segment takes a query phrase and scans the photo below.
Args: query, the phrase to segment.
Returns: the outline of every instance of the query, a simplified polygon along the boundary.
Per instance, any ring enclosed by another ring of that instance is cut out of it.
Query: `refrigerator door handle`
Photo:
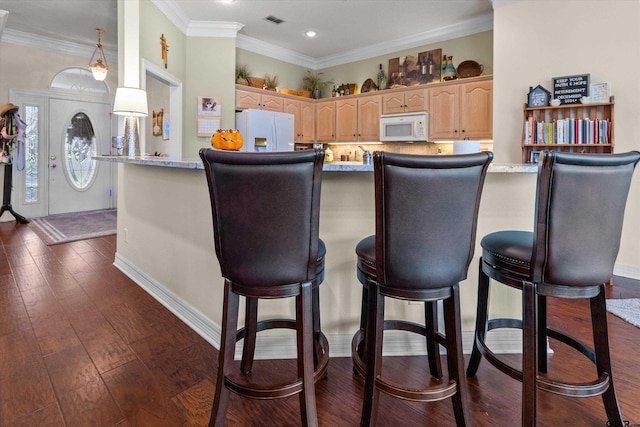
[[[275,115],[273,116],[272,117],[272,130],[273,134],[272,136],[273,140],[272,151],[277,151],[278,143],[278,125],[277,120]]]

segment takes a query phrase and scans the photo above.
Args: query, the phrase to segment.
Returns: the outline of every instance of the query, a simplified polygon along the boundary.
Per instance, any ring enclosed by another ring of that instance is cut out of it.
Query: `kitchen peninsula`
[[[98,160],[118,162],[118,223],[116,265],[210,342],[219,346],[223,283],[214,250],[210,203],[205,175],[200,160],[176,160],[154,157],[104,157]],[[372,166],[338,162],[324,166],[321,202],[320,235],[327,245],[326,275],[320,291],[322,327],[330,342],[332,356],[349,356],[351,337],[359,325],[361,288],[355,273],[355,246],[360,239],[374,233],[374,184]],[[500,229],[511,228],[531,229],[537,168],[533,165],[491,165],[484,188],[478,226],[478,236]],[[465,351],[470,349],[475,311],[478,247],[476,257],[469,270],[469,277],[462,285],[462,310]],[[295,339],[288,330],[285,335],[267,335],[258,339],[266,342],[271,356],[286,357],[295,354]],[[405,302],[393,301],[388,304],[389,315],[420,319],[424,314],[422,305],[410,305]],[[261,302],[260,314],[293,314],[294,307],[291,300]],[[407,342],[400,338],[390,345],[389,350],[403,353],[420,351],[423,340],[410,338]],[[514,314],[513,304],[505,304],[506,314]],[[510,346],[508,340],[502,345]]]

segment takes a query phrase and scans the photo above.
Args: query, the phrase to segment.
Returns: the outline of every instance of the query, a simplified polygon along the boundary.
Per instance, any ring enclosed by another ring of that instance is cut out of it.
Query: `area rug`
[[[609,299],[606,301],[607,307],[607,311],[617,316],[638,327],[640,327],[640,298],[632,298],[630,299]]]
[[[117,209],[107,209],[73,213],[52,215],[45,217],[30,219],[30,224],[34,225],[33,229],[47,245],[51,245],[115,234],[117,230],[116,225],[117,213]]]

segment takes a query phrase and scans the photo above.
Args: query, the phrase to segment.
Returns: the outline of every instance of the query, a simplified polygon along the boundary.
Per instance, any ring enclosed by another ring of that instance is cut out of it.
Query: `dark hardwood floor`
[[[217,351],[112,265],[115,249],[115,236],[51,246],[44,245],[27,225],[5,222],[0,225],[0,426],[207,426],[214,391]],[[520,426],[520,385],[483,362],[476,378],[468,380],[472,401],[473,426]],[[630,424],[640,423],[640,329],[610,314],[609,320],[616,387],[623,414]],[[324,426],[354,426],[359,424],[363,380],[352,374],[350,358],[332,358],[329,364],[328,377],[317,384],[319,423]],[[540,426],[606,426],[605,415],[600,398],[572,399],[542,393],[538,405]],[[297,396],[275,401],[254,401],[232,396],[227,424],[235,426],[295,426],[299,424],[299,409]],[[454,422],[449,400],[429,404],[401,401],[382,395],[379,413],[379,425],[396,427],[421,425],[452,426]],[[586,303],[569,304],[550,302],[550,324],[586,337],[590,330]],[[564,378],[594,375],[594,368],[571,351],[556,345],[550,360],[550,371]],[[419,382],[428,378],[424,357],[395,357],[385,359],[384,374],[397,376],[398,381]],[[283,372],[282,365],[294,369],[293,361],[270,362],[256,361],[254,374],[257,380]],[[640,287],[635,281],[618,279],[609,290],[612,297],[640,297]],[[520,357],[511,355],[505,358],[517,361]]]

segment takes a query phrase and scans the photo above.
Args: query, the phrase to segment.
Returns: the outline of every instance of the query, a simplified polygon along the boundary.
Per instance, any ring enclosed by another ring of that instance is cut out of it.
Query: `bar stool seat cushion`
[[[507,271],[523,278],[528,278],[531,273],[531,261],[533,246],[533,233],[526,231],[499,231],[487,235],[481,241],[484,262],[493,268],[502,271]]]

